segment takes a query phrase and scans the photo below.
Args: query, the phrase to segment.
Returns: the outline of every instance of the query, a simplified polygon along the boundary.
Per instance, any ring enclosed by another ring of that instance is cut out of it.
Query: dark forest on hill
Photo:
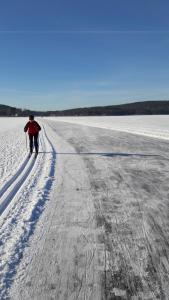
[[[169,114],[169,101],[146,101],[142,102],[137,102],[118,105],[106,106],[89,107],[81,108],[77,108],[64,110],[48,111],[39,111],[23,110],[18,108],[12,107],[5,105],[0,105],[0,116],[10,116],[8,117],[14,116],[19,117],[23,116],[27,116],[31,114],[38,116],[111,116],[134,115],[142,115],[165,114]]]

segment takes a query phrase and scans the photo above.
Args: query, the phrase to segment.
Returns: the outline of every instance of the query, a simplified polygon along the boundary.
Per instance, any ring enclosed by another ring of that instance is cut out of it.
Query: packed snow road
[[[39,120],[44,127],[41,137],[41,153],[16,193],[2,214],[0,233],[1,238],[0,251],[1,264],[0,269],[0,287],[1,299],[59,299],[92,299],[169,299],[169,193],[168,189],[169,175],[169,141],[162,140],[116,131],[47,120]]]

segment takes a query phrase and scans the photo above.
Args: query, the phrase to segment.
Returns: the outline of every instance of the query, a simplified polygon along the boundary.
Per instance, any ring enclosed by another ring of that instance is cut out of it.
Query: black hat
[[[34,120],[34,116],[32,115],[30,115],[29,118],[29,120]]]

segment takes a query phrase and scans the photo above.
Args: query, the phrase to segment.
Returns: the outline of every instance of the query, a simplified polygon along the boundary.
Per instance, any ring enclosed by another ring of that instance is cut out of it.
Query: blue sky
[[[149,100],[169,100],[169,0],[163,0],[84,0],[54,0],[6,0],[0,2],[0,103],[26,108],[37,109],[65,109],[75,107],[110,105],[136,101]]]

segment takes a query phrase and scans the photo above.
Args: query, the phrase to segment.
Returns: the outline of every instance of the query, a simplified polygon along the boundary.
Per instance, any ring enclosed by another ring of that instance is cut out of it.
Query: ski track
[[[0,210],[1,214],[0,227],[0,299],[8,299],[8,291],[13,281],[14,275],[15,277],[17,267],[22,258],[24,249],[28,244],[29,239],[35,230],[36,224],[45,206],[46,201],[48,200],[50,191],[53,183],[56,161],[56,154],[51,143],[48,138],[44,126],[43,128],[40,140],[40,151],[36,161],[33,157],[29,160],[26,159],[19,169],[1,190],[1,203]]]
[[[15,195],[22,186],[32,170],[35,163],[35,159],[36,158],[32,157],[29,162],[29,159],[26,159],[24,163],[11,180],[8,181],[2,189],[0,195],[1,195],[0,208],[0,215],[3,213],[6,208],[10,203],[14,197]]]
[[[5,183],[2,187],[0,191],[0,197],[2,197],[2,196],[15,181],[23,171],[27,164],[29,160],[29,157],[26,157],[26,159],[24,161],[21,165],[17,172],[8,180]]]

